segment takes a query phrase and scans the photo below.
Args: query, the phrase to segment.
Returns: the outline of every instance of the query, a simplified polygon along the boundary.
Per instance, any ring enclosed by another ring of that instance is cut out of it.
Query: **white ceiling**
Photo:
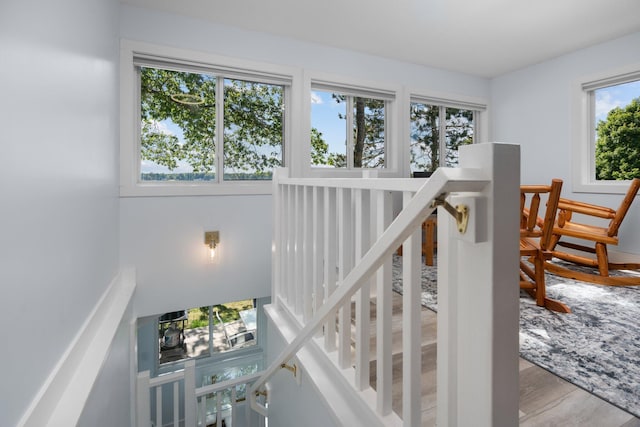
[[[179,0],[121,0],[122,3],[170,12],[223,24],[376,55],[389,58],[486,77],[492,77],[555,57],[582,48],[632,33],[640,31],[640,0]]]

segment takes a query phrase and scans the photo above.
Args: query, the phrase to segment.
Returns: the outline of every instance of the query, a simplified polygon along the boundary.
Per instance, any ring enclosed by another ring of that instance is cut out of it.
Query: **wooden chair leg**
[[[425,257],[425,265],[433,266],[434,260],[435,231],[436,225],[436,219],[432,218],[428,218],[423,224],[423,228],[425,234],[423,242],[423,253]]]
[[[601,276],[605,277],[609,276],[609,267],[607,249],[606,244],[599,242],[597,242],[595,246],[596,255],[598,263],[598,269]]]
[[[545,285],[544,268],[544,260],[540,251],[533,259],[534,265],[536,288],[536,305],[545,307],[546,289]]]

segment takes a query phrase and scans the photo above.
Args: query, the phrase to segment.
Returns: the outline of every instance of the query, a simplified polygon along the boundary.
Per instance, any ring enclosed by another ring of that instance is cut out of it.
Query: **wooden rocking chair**
[[[616,259],[608,253],[608,245],[618,245],[618,230],[628,210],[640,188],[640,179],[634,178],[619,208],[615,210],[606,207],[560,198],[558,206],[558,217],[554,227],[549,248],[552,252],[554,257],[577,264],[598,269],[598,274],[575,270],[551,263],[545,263],[545,267],[548,271],[561,276],[583,281],[604,285],[621,286],[640,285],[640,277],[609,276],[609,270],[632,269],[640,269],[640,260],[636,259],[631,260]],[[598,226],[576,222],[572,214],[578,214],[607,221],[606,226]],[[562,251],[557,247],[568,248]]]
[[[520,288],[526,291],[536,300],[536,304],[557,312],[570,313],[569,307],[558,301],[548,298],[546,294],[545,279],[544,275],[545,261],[550,260],[552,255],[548,249],[551,239],[553,227],[562,186],[562,180],[554,179],[551,185],[525,185],[520,187],[520,209],[521,213],[520,228]],[[547,194],[547,200],[544,218],[537,217],[541,202],[540,194]],[[533,266],[525,262],[523,258],[527,259]]]

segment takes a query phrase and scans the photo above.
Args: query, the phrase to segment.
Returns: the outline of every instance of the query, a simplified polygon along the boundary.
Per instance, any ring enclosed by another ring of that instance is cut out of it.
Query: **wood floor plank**
[[[520,379],[520,425],[525,426],[640,427],[640,419],[577,387],[530,362],[520,358],[519,365]],[[422,314],[422,378],[421,382],[422,402],[422,426],[434,426],[436,421],[436,345],[437,314],[423,307]],[[402,307],[402,296],[393,292],[393,316],[392,320],[393,340],[393,381],[392,408],[397,414],[402,415],[402,323],[401,319]],[[370,367],[372,388],[375,388],[375,299],[371,299],[372,359]]]

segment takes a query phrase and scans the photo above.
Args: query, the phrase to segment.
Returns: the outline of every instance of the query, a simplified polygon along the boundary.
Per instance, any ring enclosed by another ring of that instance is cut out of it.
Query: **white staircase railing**
[[[469,226],[462,235],[442,208],[439,214],[438,229],[438,392],[437,418],[439,426],[472,425],[481,426],[516,425],[518,421],[518,291],[517,287],[519,166],[519,147],[505,144],[480,144],[461,148],[459,169],[438,169],[430,179],[299,179],[287,177],[285,169],[274,176],[273,306],[288,313],[298,324],[298,333],[250,389],[252,407],[267,417],[269,410],[255,399],[272,375],[293,358],[299,350],[311,342],[321,342],[328,357],[335,362],[337,376],[352,370],[350,385],[352,393],[361,396],[382,425],[421,426],[421,328],[420,324],[421,260],[420,253],[421,223],[435,208],[433,201],[448,196],[448,202],[469,206]],[[403,244],[403,389],[402,420],[391,411],[392,372],[391,335],[391,255]],[[376,298],[376,355],[370,354],[370,300],[372,292]],[[370,360],[376,360],[376,397],[372,402],[369,381]],[[402,193],[403,207],[392,222],[393,192]],[[355,333],[351,332],[351,301],[355,301]],[[356,352],[352,358],[352,342]]]
[[[187,360],[183,369],[169,374],[151,378],[149,371],[140,372],[137,377],[137,407],[136,422],[138,427],[159,426],[194,426],[201,427],[210,426],[223,427],[223,421],[226,427],[236,426],[240,427],[247,426],[257,427],[264,426],[264,417],[251,409],[246,399],[246,394],[251,384],[260,377],[260,373],[252,374],[196,388],[195,371],[195,360]],[[151,409],[153,401],[155,408]]]

